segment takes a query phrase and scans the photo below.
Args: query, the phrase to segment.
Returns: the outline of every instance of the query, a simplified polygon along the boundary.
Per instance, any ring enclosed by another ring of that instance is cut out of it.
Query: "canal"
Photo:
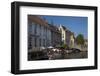
[[[84,58],[88,58],[88,52],[85,51],[85,52],[72,53],[68,54],[62,54],[54,53],[52,60],[53,59],[77,59]]]
[[[41,52],[39,53],[40,52],[34,53],[36,52],[31,53],[28,55],[28,59],[29,61],[36,60],[50,60],[63,59],[77,59],[84,58],[88,58],[88,52],[86,51],[82,52],[78,52],[70,53],[64,53],[66,52],[63,53],[59,52],[61,53],[55,52],[50,53],[52,54],[42,53]]]

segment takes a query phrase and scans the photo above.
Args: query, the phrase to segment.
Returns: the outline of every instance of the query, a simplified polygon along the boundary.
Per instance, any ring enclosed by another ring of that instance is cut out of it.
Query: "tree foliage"
[[[68,48],[68,45],[67,44],[63,44],[60,46],[64,49]]]
[[[84,45],[84,36],[81,34],[79,34],[76,38],[76,43],[79,45]]]

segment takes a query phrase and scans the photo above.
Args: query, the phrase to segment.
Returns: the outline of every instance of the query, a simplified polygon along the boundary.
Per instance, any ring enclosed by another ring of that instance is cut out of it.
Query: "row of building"
[[[69,30],[64,26],[63,25],[59,25],[59,27],[55,26],[54,24],[50,24],[45,20],[42,18],[41,17],[41,16],[32,15],[28,15],[28,49],[33,49],[35,51],[40,50],[41,47],[45,47],[45,48],[50,46],[55,47],[56,47],[62,44],[62,43],[68,45],[69,47],[73,47],[75,42],[75,40],[74,33]]]

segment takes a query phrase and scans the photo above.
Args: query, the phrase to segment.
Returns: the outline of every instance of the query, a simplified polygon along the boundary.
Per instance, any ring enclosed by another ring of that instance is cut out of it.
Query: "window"
[[[30,34],[28,37],[28,49],[32,49],[32,38]]]
[[[64,34],[62,34],[62,38],[64,38]]]
[[[41,25],[39,25],[40,27],[39,31],[40,29],[40,36],[41,34]]]
[[[35,23],[34,28],[35,26],[34,32],[36,35],[37,31],[37,25]]]
[[[43,39],[43,45],[45,48],[45,39]]]
[[[33,25],[29,24],[28,31],[29,34],[31,34],[32,30],[32,26]]]
[[[41,48],[41,38],[39,41],[39,45]]]
[[[35,36],[34,44],[36,48],[37,46],[37,38]]]

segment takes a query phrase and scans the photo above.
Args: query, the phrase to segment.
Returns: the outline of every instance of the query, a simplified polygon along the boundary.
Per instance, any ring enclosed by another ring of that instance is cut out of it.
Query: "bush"
[[[65,49],[69,47],[68,46],[67,44],[63,44],[62,43],[61,48]]]

